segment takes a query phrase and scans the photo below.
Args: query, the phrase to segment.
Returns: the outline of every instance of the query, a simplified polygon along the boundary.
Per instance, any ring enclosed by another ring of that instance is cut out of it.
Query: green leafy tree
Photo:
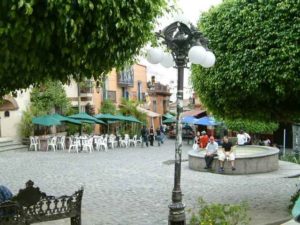
[[[272,122],[259,121],[244,119],[236,119],[234,120],[225,120],[226,127],[231,130],[236,131],[244,130],[251,133],[260,134],[271,134],[278,129],[279,125],[278,123]]]
[[[30,94],[31,101],[32,105],[32,109],[31,109],[34,115],[40,115],[47,114],[55,112],[56,109],[62,113],[69,111],[71,104],[68,98],[61,82],[48,80],[48,81],[43,84],[42,84],[37,87],[33,88],[31,93]]]
[[[57,81],[48,81],[42,84],[37,87],[33,88],[30,94],[31,101],[31,105],[24,112],[19,126],[20,130],[20,135],[23,137],[27,137],[33,134],[34,130],[34,126],[32,123],[32,118],[36,116],[44,115],[54,113],[57,109],[60,113],[67,114],[72,114],[71,104],[69,100],[66,95],[65,91],[61,82]]]
[[[139,102],[132,100],[128,100],[124,98],[123,98],[119,107],[119,113],[124,115],[127,116],[133,116],[139,120],[144,123],[146,123],[147,119],[147,115],[144,113],[137,110],[137,108],[139,104]]]
[[[192,82],[201,100],[212,113],[227,118],[245,118],[269,121],[293,121],[300,116],[300,69],[300,50],[299,45],[300,37],[299,33],[300,27],[300,3],[296,0],[271,0],[267,1],[257,0],[250,1],[246,0],[225,0],[222,4],[213,8],[201,18],[198,26],[211,43],[209,47],[216,55],[216,63],[213,68],[207,69],[197,66],[192,66]]]
[[[146,124],[147,120],[147,115],[144,113],[137,110],[137,108],[139,104],[139,102],[132,100],[128,100],[124,98],[123,98],[119,107],[118,113],[119,113],[126,116],[132,116],[136,118],[145,124]],[[130,123],[126,123],[128,124],[123,125],[119,132],[123,135],[126,133],[132,136],[136,134],[140,135],[140,131],[142,124]]]
[[[0,83],[5,85],[0,86],[0,96],[11,91],[28,87],[29,85],[41,83],[50,78],[62,81],[64,83],[68,81],[71,76],[77,80],[81,80],[85,77],[89,78],[93,77],[99,80],[113,68],[120,68],[133,62],[134,57],[147,42],[153,38],[153,30],[156,18],[164,14],[169,8],[166,0],[111,0],[107,1],[83,0],[51,0],[45,1],[23,0],[1,0],[0,5]]]
[[[102,103],[101,107],[99,111],[104,114],[110,114],[115,115],[117,111],[116,108],[115,104],[110,100],[104,100]]]
[[[34,130],[34,126],[32,122],[32,120],[33,116],[29,106],[29,108],[25,111],[23,112],[20,124],[19,125],[19,133],[21,137],[28,137],[32,135],[33,135]]]

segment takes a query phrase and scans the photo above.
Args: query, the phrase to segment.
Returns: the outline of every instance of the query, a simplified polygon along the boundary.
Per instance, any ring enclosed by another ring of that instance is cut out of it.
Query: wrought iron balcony
[[[134,83],[134,72],[133,67],[130,67],[123,70],[124,71],[119,71],[117,74],[117,81],[119,86],[126,87],[133,87]]]

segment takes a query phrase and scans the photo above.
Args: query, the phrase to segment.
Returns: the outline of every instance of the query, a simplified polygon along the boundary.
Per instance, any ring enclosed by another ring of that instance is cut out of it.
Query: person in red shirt
[[[206,148],[207,144],[208,144],[209,138],[205,131],[203,131],[201,132],[200,141],[200,148]]]

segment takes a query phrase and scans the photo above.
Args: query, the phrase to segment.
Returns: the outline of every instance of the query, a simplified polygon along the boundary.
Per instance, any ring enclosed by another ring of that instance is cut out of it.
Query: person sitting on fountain
[[[209,141],[209,142],[206,147],[206,152],[205,157],[206,167],[203,169],[211,169],[211,166],[214,159],[214,157],[217,153],[218,149],[218,143],[216,142],[215,141],[213,136],[210,136]]]
[[[243,130],[243,134],[245,137],[246,138],[245,145],[251,145],[251,136],[247,133],[244,131]]]
[[[208,143],[209,139],[209,138],[205,131],[202,131],[201,134],[200,139],[199,137],[200,141],[200,148],[201,148],[205,149]]]
[[[231,163],[232,171],[236,170],[235,169],[234,164],[235,156],[232,148],[232,144],[228,139],[225,135],[223,139],[222,150],[218,152],[218,157],[220,164],[219,172],[224,172],[224,163],[225,159]]]

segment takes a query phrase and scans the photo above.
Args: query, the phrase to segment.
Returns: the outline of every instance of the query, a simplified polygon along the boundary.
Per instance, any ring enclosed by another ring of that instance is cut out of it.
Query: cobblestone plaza
[[[138,147],[134,148],[109,150],[108,152],[78,153],[80,154],[59,151],[55,152],[12,151],[0,153],[0,177],[1,183],[7,186],[15,193],[22,187],[28,179],[32,179],[40,189],[50,195],[71,194],[83,185],[84,189],[82,208],[82,219],[83,225],[166,225],[168,216],[168,206],[170,202],[174,179],[174,164],[170,162],[174,159],[175,140],[168,140],[164,145],[145,148]],[[299,178],[284,178],[299,173],[299,166],[290,163],[280,162],[280,169],[275,172],[252,175],[239,175],[233,176],[192,171],[188,167],[188,161],[183,161],[181,183],[183,195],[183,200],[186,205],[186,209],[192,208],[196,203],[198,197],[203,197],[205,201],[224,203],[236,203],[244,200],[248,202],[250,207],[251,224],[259,225],[289,217],[287,209],[290,197],[296,190],[296,186],[299,182]],[[60,225],[69,224],[69,220],[40,223],[47,225],[53,224]],[[187,152],[191,149],[191,145],[183,145],[183,159],[187,159]]]

